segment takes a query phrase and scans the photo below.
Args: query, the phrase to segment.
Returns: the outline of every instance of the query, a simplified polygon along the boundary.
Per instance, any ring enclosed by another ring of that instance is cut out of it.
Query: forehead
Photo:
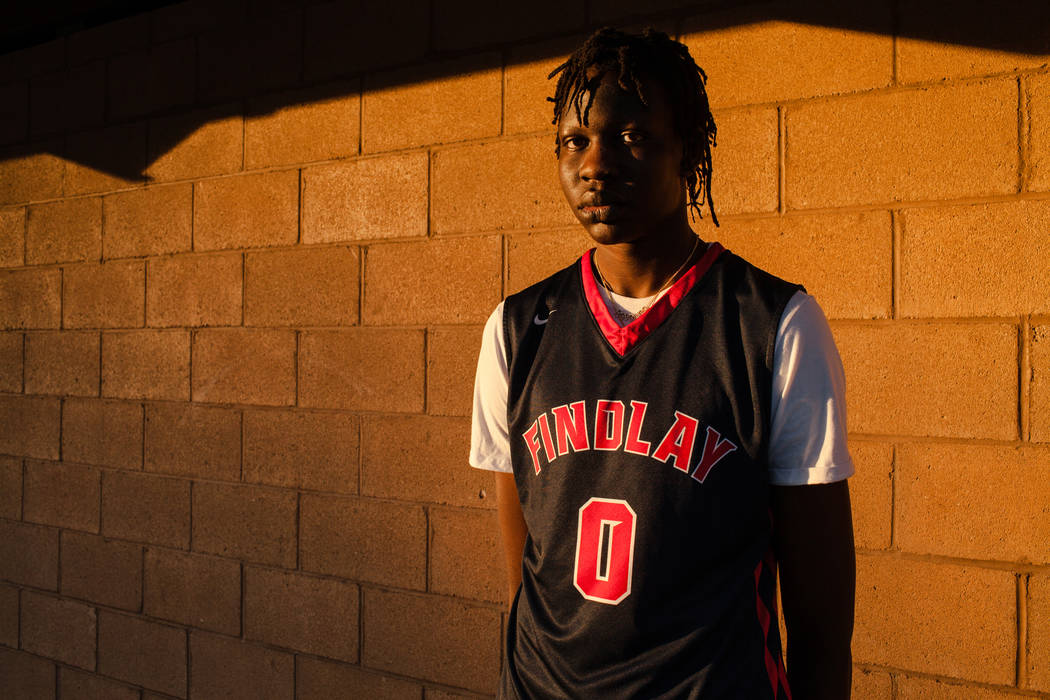
[[[643,103],[634,89],[625,90],[618,84],[617,75],[612,71],[604,71],[582,126],[597,126],[611,123],[644,122],[654,127],[673,129],[673,113],[667,92],[661,82],[644,76],[639,76],[641,91],[645,96],[647,103]],[[578,101],[567,101],[558,124],[560,128],[579,127],[581,123],[577,116],[577,103],[582,118],[590,98],[590,91],[584,89],[578,97]],[[588,72],[588,78],[592,78],[596,71],[592,68]]]

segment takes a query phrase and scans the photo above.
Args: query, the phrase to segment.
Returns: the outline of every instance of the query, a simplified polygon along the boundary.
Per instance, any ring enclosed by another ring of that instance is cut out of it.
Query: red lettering
[[[675,421],[653,453],[652,457],[665,463],[672,459],[675,468],[688,473],[689,463],[693,449],[698,425],[697,419],[675,410]]]
[[[627,597],[631,591],[636,514],[625,500],[592,497],[579,510],[576,552],[573,581],[575,587],[586,600],[616,605]]]
[[[556,457],[547,414],[543,413],[539,417],[537,421],[539,426],[540,432],[548,462],[552,462]]]
[[[701,459],[697,467],[692,474],[692,477],[702,483],[712,468],[724,457],[737,449],[736,445],[727,439],[723,439],[720,434],[712,427],[708,426]]]
[[[534,423],[522,434],[525,440],[529,449],[533,462],[536,474],[540,474],[541,468],[538,457],[540,448],[540,444],[537,438],[538,429],[536,420]]]
[[[563,405],[552,408],[555,422],[555,430],[557,442],[557,454],[561,456],[566,455],[570,443],[573,451],[577,452],[590,449],[586,427],[585,401],[578,401],[567,406]],[[569,414],[570,408],[572,413],[571,419]]]
[[[647,403],[633,400],[630,403],[632,409],[624,449],[625,451],[643,456],[648,456],[651,448],[651,443],[640,439],[640,433],[647,408]]]
[[[620,401],[598,400],[595,425],[594,448],[600,450],[618,450],[622,442],[623,424],[625,409],[624,404]]]

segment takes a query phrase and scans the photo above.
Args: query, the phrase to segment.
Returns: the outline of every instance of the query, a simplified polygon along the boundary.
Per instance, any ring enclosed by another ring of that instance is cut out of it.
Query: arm
[[[521,581],[521,563],[527,529],[522,513],[511,466],[507,419],[508,370],[502,335],[503,301],[490,316],[484,328],[475,381],[472,419],[470,464],[475,467],[494,470],[498,520],[503,544],[509,591],[508,604],[512,603],[514,595]]]
[[[525,539],[528,533],[526,524],[522,512],[513,474],[496,472],[495,476],[498,517],[502,540],[507,573],[508,593],[508,606],[512,604],[516,592],[521,583],[521,566]]]
[[[797,486],[774,486],[772,490],[772,506],[774,521],[774,546],[779,565],[781,596],[787,631],[787,670],[793,697],[799,700],[846,699],[850,697],[852,664],[850,647],[854,621],[855,557],[848,484],[844,480],[832,483]]]

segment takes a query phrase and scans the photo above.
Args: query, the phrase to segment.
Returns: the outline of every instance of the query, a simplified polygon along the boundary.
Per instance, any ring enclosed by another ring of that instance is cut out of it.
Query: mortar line
[[[239,611],[240,615],[239,635],[240,640],[245,638],[245,612],[246,606],[245,597],[245,591],[246,587],[245,582],[245,562],[239,561],[239,577],[240,601]]]
[[[358,664],[363,667],[363,663],[361,663],[361,657],[363,656],[364,642],[365,603],[364,596],[364,588],[358,583],[358,622],[357,629],[358,643],[357,647],[358,651]]]
[[[65,329],[64,308],[65,304],[64,303],[66,294],[65,285],[65,267],[60,265],[59,269],[60,287],[59,310],[59,329]],[[25,389],[24,384],[24,372],[25,366],[23,361],[23,394]],[[25,333],[23,333],[23,338],[25,338]],[[28,208],[27,210],[27,219],[28,217]]]
[[[194,545],[193,539],[194,531],[194,489],[195,481],[192,479],[189,480],[189,536],[187,546],[187,551],[192,553]]]
[[[1030,574],[1018,574],[1016,579],[1017,587],[1017,615],[1016,640],[1017,644],[1016,651],[1016,668],[1015,685],[1019,688],[1023,688],[1027,683],[1027,659],[1028,651],[1027,646],[1028,628],[1027,610],[1028,586]]]
[[[845,214],[885,212],[894,209],[946,209],[967,207],[977,205],[1000,205],[1016,203],[1047,203],[1050,199],[1050,192],[1028,191],[1019,194],[1015,192],[998,195],[976,195],[941,199],[885,200],[837,205],[833,203],[803,208],[789,208],[783,216],[795,219],[802,219],[821,216],[837,216]],[[476,231],[464,230],[443,231],[440,235],[443,239],[460,238],[473,238],[504,233],[510,236],[535,233],[538,229],[516,228],[490,229]],[[724,213],[723,220],[727,222],[752,222],[777,218],[782,215],[774,209],[765,212],[751,211],[736,213]],[[385,244],[420,241],[419,236],[405,235],[386,238],[375,238],[361,239],[358,245]],[[542,228],[544,233],[574,233],[579,231],[578,225],[560,224]],[[513,139],[512,135],[503,140]]]
[[[98,394],[99,398],[102,398],[102,372],[103,334],[100,328],[98,332],[98,345],[99,349],[98,356]],[[61,447],[61,440],[60,445]]]
[[[1032,376],[1031,353],[1032,328],[1030,315],[1021,316],[1021,321],[1019,329],[1019,339],[1020,343],[1018,369],[1018,395],[1019,409],[1018,420],[1019,438],[1023,443],[1031,440],[1031,382]]]
[[[303,205],[303,192],[304,188],[303,173],[304,168],[299,167],[298,172],[297,223],[297,236],[296,245],[302,245],[302,240]]]
[[[890,544],[890,549],[894,550],[896,546],[896,528],[895,523],[897,512],[896,504],[897,500],[898,458],[899,452],[897,444],[893,443],[891,447],[891,463],[890,484],[891,492],[890,515],[890,526],[889,530]]]
[[[1012,574],[1023,573],[1032,573],[1038,575],[1050,574],[1050,566],[1042,564],[1038,565],[1020,563],[1015,561],[982,559],[977,559],[945,554],[930,553],[926,554],[899,550],[873,549],[859,545],[855,548],[858,554],[872,559],[920,562],[936,564],[943,564],[991,571],[1008,572]]]
[[[430,330],[427,326],[422,329],[423,337],[423,403],[422,412],[425,416],[428,412],[429,406],[429,394],[428,390],[429,384],[429,366],[430,340]]]
[[[141,437],[140,460],[140,469],[145,471],[146,441],[146,434],[145,405],[144,401],[139,403],[140,411],[140,433]]]
[[[57,596],[61,595],[62,585],[62,576],[63,572],[62,561],[62,532],[59,528],[57,549],[56,586],[55,595]]]
[[[190,219],[191,227],[191,244],[190,251],[196,250],[195,243],[195,222],[196,192],[198,184],[197,182],[191,182],[191,215]]]
[[[17,649],[23,649],[22,628],[22,595],[23,589],[16,587],[16,591],[18,610],[17,630],[16,634],[17,640]]]
[[[367,246],[362,246],[357,248],[358,252],[359,266],[358,292],[357,327],[363,326],[363,309],[365,302],[365,281]]]
[[[99,527],[98,536],[105,539],[103,499],[104,481],[106,480],[107,470],[103,469],[99,469]],[[141,601],[142,595],[140,590],[140,612],[141,610]]]
[[[26,256],[28,236],[29,206],[27,205],[22,207],[24,213],[23,218],[22,246],[21,257],[22,259],[21,266],[26,266]]]
[[[141,614],[145,614],[144,602],[146,583],[146,552],[147,548],[144,545],[140,550],[141,561],[140,563],[142,575],[142,583],[140,587],[140,595],[139,608],[137,612]]]
[[[241,252],[242,271],[241,306],[241,319],[240,323],[243,328],[246,324],[246,262],[247,252]]]
[[[238,481],[242,483],[244,482],[244,447],[245,441],[244,436],[245,432],[244,409],[238,409],[239,421],[239,472]]]
[[[426,237],[430,239],[433,235],[432,208],[432,182],[433,160],[436,156],[431,149],[427,149],[426,189]]]
[[[63,424],[63,419],[65,411],[65,407],[68,397],[62,397],[59,401],[58,433],[58,460],[63,461],[63,434],[62,430]]]
[[[191,671],[192,667],[192,659],[191,630],[187,627],[185,637],[185,645],[186,667],[185,671],[186,681],[186,697],[190,698],[194,697],[192,690],[192,675]]]
[[[1017,90],[1017,125],[1018,131],[1017,135],[1018,141],[1017,192],[1022,193],[1027,189],[1029,178],[1029,149],[1030,127],[1027,111],[1027,81],[1023,75],[1019,75],[1016,80]]]
[[[430,548],[432,533],[432,527],[430,507],[428,504],[423,509],[425,524],[424,568],[424,590],[429,593],[432,592],[431,569],[430,563],[431,555]]]
[[[890,9],[891,17],[891,34],[892,38],[891,45],[892,55],[891,59],[892,81],[892,86],[899,86],[899,80],[899,1],[893,1]]]
[[[902,316],[898,319],[889,318],[833,317],[828,319],[831,327],[842,326],[876,328],[882,327],[927,326],[959,325],[966,326],[989,325],[1010,326],[1016,329],[1017,321],[1017,316],[976,315],[972,316],[955,315],[951,316]],[[917,434],[915,437],[924,437]],[[977,440],[982,438],[972,438]]]
[[[786,214],[786,108],[782,105],[777,105],[778,127],[778,140],[777,144],[778,158],[778,205],[777,210],[780,215]]]
[[[98,262],[101,264],[104,260],[104,252],[106,213],[104,205],[104,196],[99,196],[100,220],[100,249]]]
[[[189,351],[188,355],[189,369],[188,373],[189,377],[189,399],[191,403],[193,400],[193,353],[195,334],[197,332],[191,329],[189,332]]]
[[[1032,131],[1031,108],[1032,97],[1027,76],[1017,76],[1017,108],[1018,112],[1017,127],[1017,145],[1020,150],[1020,162],[1018,166],[1021,172],[1020,192],[1026,192],[1032,183]]]
[[[94,610],[95,632],[95,648],[94,652],[95,672],[97,673],[99,668],[100,660],[99,656],[101,647],[100,642],[100,620],[99,609],[97,606]],[[140,597],[141,593],[142,586],[140,586]],[[62,696],[56,695],[56,698]]]
[[[501,58],[501,76],[500,87],[501,91],[500,98],[500,120],[498,134],[500,136],[505,135],[506,97],[507,68],[508,58],[508,51],[505,46],[500,52]]]
[[[362,448],[363,433],[362,418],[358,415],[355,420],[357,435],[357,448],[356,452],[357,460],[357,489],[355,495],[360,496],[361,492],[362,474],[363,446]]]
[[[854,666],[866,672],[883,673],[893,676],[898,674],[914,680],[925,680],[932,681],[954,691],[981,689],[997,692],[1000,696],[1006,690],[1011,698],[1043,698],[1048,697],[1046,692],[1033,689],[1020,689],[1012,685],[995,681],[982,681],[946,675],[938,672],[922,671],[911,668],[903,668],[885,663],[862,662],[856,661]]]
[[[510,242],[509,237],[505,234],[501,234],[501,247],[500,251],[501,255],[500,265],[501,269],[500,290],[500,299],[504,299],[506,295],[507,286],[509,274],[509,250]]]
[[[363,155],[363,114],[364,110],[365,82],[365,78],[362,74],[357,80],[358,86],[359,105],[358,116],[358,135],[357,156]]]
[[[141,325],[142,328],[146,328],[148,316],[148,279],[149,259],[143,260],[143,311]],[[191,251],[192,249],[192,195],[193,189],[191,186]]]
[[[901,268],[901,253],[904,231],[904,222],[899,210],[891,209],[891,319],[900,319],[900,306]]]

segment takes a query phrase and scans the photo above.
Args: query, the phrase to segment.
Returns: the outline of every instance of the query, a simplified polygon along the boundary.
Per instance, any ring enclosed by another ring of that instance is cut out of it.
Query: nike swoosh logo
[[[551,309],[548,313],[546,318],[541,319],[539,315],[535,315],[533,321],[535,325],[545,325],[549,320],[550,315],[554,313],[557,309]]]

